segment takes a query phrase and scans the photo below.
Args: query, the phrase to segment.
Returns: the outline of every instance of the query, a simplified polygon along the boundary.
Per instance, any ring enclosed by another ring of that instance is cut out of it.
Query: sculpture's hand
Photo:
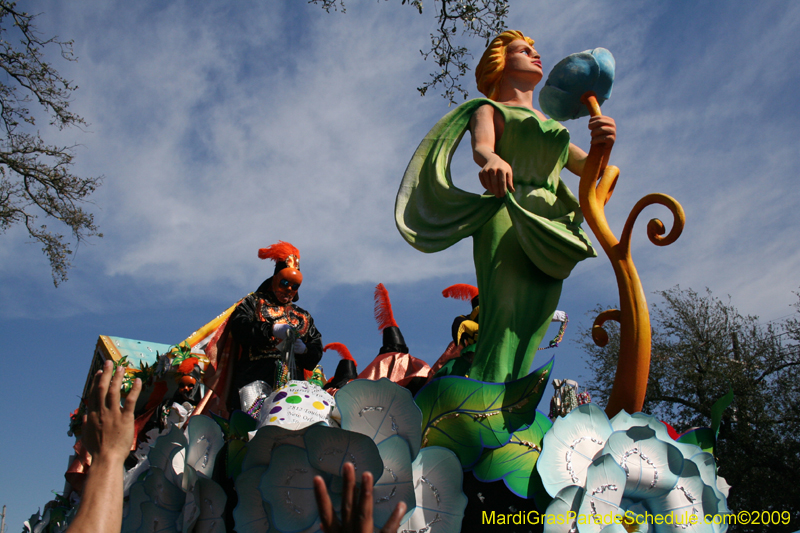
[[[514,192],[512,169],[508,163],[495,153],[488,155],[486,163],[479,173],[480,182],[489,192],[498,198],[504,197],[508,191]]]
[[[480,182],[486,188],[488,192],[499,198],[504,197],[508,191],[515,191],[513,184],[513,173],[509,164],[495,153],[495,143],[503,127],[502,117],[499,113],[495,114],[494,108],[488,104],[480,107],[473,115],[470,121],[472,136],[473,159],[481,168],[479,175]]]
[[[616,136],[616,125],[613,118],[606,116],[596,116],[590,118],[588,126],[591,132],[591,145],[606,143],[609,148],[614,144]]]

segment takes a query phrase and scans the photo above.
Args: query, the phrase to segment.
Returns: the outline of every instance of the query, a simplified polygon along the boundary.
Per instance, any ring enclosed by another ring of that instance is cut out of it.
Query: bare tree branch
[[[33,24],[34,16],[17,9],[15,3],[5,0],[0,1],[0,132],[0,234],[17,224],[23,224],[32,238],[40,243],[49,260],[55,286],[66,280],[74,246],[60,233],[49,230],[45,224],[38,225],[37,218],[42,215],[66,226],[78,245],[93,236],[102,236],[94,223],[93,216],[80,207],[102,182],[100,177],[80,177],[71,173],[75,146],[58,146],[45,143],[37,130],[35,115],[28,106],[34,102],[49,117],[49,125],[58,128],[86,125],[84,119],[70,111],[70,97],[77,86],[62,77],[44,58],[44,49],[49,46],[57,46],[62,58],[73,62],[72,41],[60,41],[57,37],[43,38]]]
[[[430,79],[417,88],[423,97],[431,89],[440,88],[442,96],[451,104],[456,104],[457,94],[465,100],[468,96],[468,92],[461,84],[461,79],[470,69],[467,60],[472,57],[468,48],[455,42],[457,37],[478,38],[484,41],[484,46],[488,44],[492,38],[506,29],[505,20],[508,14],[508,0],[433,0],[433,9],[438,24],[437,32],[430,34],[430,47],[419,52],[425,60],[432,59],[436,67],[430,74]],[[345,0],[308,0],[309,3],[318,4],[328,12],[333,11],[345,12]],[[423,0],[402,0],[400,4],[414,7],[419,14],[423,14]]]

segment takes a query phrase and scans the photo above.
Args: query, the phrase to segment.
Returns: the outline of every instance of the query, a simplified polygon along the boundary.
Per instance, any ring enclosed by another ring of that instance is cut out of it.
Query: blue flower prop
[[[640,413],[630,415],[623,411],[609,421],[604,412],[592,403],[579,407],[563,418],[558,418],[543,440],[543,449],[536,466],[547,492],[554,498],[547,510],[545,533],[574,531],[575,526],[580,533],[610,533],[634,530],[641,533],[657,533],[680,530],[687,533],[722,533],[728,529],[726,525],[704,524],[703,516],[728,513],[724,480],[716,476],[716,466],[712,455],[693,445],[675,442],[671,439],[664,424],[653,417]],[[669,517],[670,524],[652,524],[654,515]],[[567,516],[575,516],[574,520],[563,520]],[[648,512],[651,516],[649,524],[645,519]]]
[[[589,115],[589,111],[581,101],[582,95],[588,91],[594,91],[600,105],[611,96],[615,71],[615,61],[612,54],[606,48],[597,48],[568,56],[553,67],[544,86],[539,95],[539,104],[542,111],[555,120],[562,121]]]

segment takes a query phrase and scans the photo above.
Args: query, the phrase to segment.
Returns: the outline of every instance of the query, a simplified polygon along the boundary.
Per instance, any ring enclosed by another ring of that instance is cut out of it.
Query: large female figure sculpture
[[[597,255],[580,225],[583,219],[577,199],[559,178],[562,167],[580,176],[587,153],[569,142],[569,133],[560,123],[546,117],[532,106],[533,90],[543,77],[540,56],[533,47],[534,41],[517,31],[506,31],[494,39],[482,57],[475,72],[479,90],[489,98],[468,101],[441,119],[420,144],[406,171],[397,198],[395,213],[398,230],[411,245],[424,252],[440,251],[468,236],[473,236],[473,252],[481,303],[478,341],[469,377],[485,381],[504,382],[526,376],[558,302],[563,281],[579,260]],[[449,161],[466,130],[471,130],[473,158],[480,167],[479,178],[487,192],[480,196],[454,187],[450,176]],[[614,143],[616,130],[613,119],[603,116],[590,119],[592,143]]]

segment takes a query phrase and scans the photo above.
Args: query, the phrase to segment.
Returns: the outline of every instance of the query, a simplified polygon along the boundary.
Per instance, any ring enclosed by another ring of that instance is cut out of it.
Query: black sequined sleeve
[[[258,299],[253,293],[244,299],[234,311],[231,316],[230,321],[233,336],[240,343],[247,346],[261,347],[266,345],[272,337],[272,321],[259,321],[257,311]]]
[[[321,359],[323,352],[323,346],[320,333],[315,326],[312,319],[309,314],[309,330],[301,339],[305,344],[307,349],[305,353],[295,355],[296,364],[307,370],[313,370]]]

